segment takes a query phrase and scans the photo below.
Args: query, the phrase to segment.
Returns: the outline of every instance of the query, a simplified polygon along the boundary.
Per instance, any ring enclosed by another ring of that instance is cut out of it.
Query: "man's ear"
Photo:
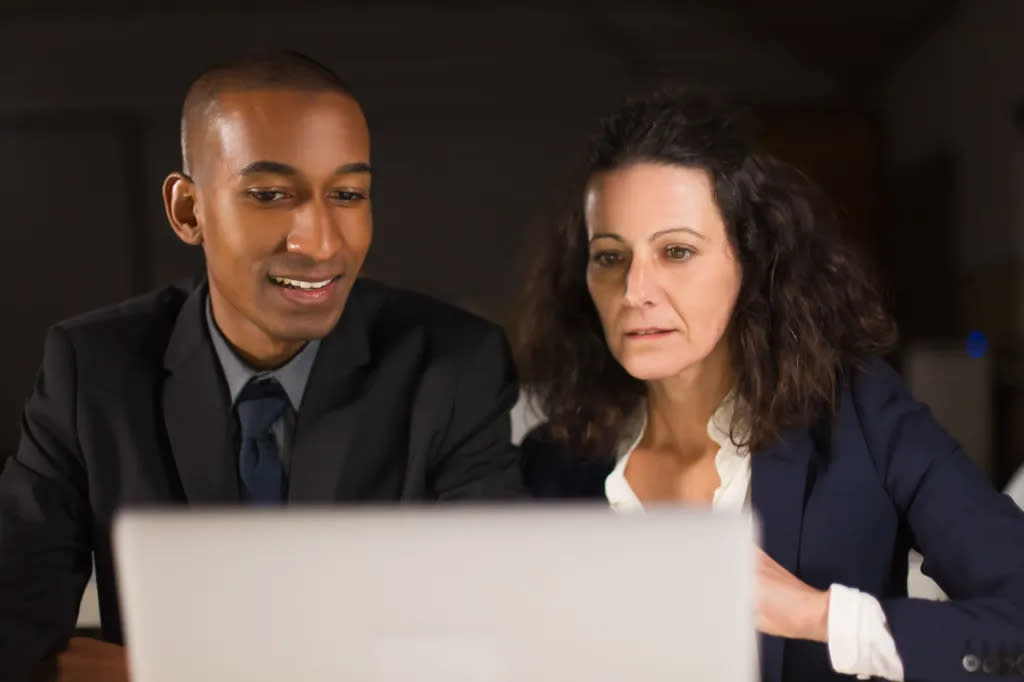
[[[184,243],[194,246],[202,244],[202,234],[195,211],[195,185],[191,178],[181,172],[176,171],[167,176],[163,184],[163,197],[166,213],[171,226],[175,233]]]

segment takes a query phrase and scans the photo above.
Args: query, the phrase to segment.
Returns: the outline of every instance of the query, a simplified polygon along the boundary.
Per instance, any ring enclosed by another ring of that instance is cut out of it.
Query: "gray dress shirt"
[[[288,363],[274,370],[262,371],[251,368],[236,354],[214,321],[208,296],[205,308],[207,324],[215,351],[227,383],[233,412],[239,394],[252,378],[274,377],[283,388],[289,400],[289,405],[272,427],[279,450],[283,468],[286,474],[290,471],[289,453],[295,426],[297,414],[319,346],[319,340],[311,340]]]

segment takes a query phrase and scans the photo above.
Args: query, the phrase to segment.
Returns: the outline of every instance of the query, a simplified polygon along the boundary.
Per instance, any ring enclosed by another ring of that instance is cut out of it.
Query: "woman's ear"
[[[184,243],[194,246],[200,245],[202,241],[202,234],[195,209],[195,185],[191,178],[180,172],[172,172],[165,180],[163,186],[163,197],[166,213],[171,226],[175,233]]]

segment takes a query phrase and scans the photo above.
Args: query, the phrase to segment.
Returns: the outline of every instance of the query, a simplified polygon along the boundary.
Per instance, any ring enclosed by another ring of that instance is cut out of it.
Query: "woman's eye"
[[[673,260],[683,260],[693,255],[693,251],[689,247],[679,246],[670,246],[665,249],[666,256]]]
[[[592,258],[593,262],[604,267],[610,267],[620,263],[622,259],[619,254],[612,252],[598,252]]]
[[[246,193],[252,198],[263,203],[269,203],[279,201],[288,197],[287,193],[279,190],[250,189]]]

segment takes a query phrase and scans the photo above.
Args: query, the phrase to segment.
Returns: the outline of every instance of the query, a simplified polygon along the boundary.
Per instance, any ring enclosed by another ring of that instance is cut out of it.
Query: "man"
[[[94,554],[104,637],[115,644],[122,641],[109,532],[117,508],[138,503],[260,504],[512,498],[521,494],[517,452],[509,442],[509,416],[518,390],[504,337],[496,327],[446,305],[357,277],[372,240],[370,138],[360,106],[337,75],[309,59],[292,53],[239,61],[207,71],[188,90],[182,116],[183,171],[170,174],[162,188],[168,219],[179,239],[204,250],[207,278],[193,288],[171,287],[55,325],[46,336],[41,373],[25,408],[20,445],[0,476],[0,679],[52,657],[66,647]],[[79,643],[66,651],[65,662],[77,658],[93,644]]]

